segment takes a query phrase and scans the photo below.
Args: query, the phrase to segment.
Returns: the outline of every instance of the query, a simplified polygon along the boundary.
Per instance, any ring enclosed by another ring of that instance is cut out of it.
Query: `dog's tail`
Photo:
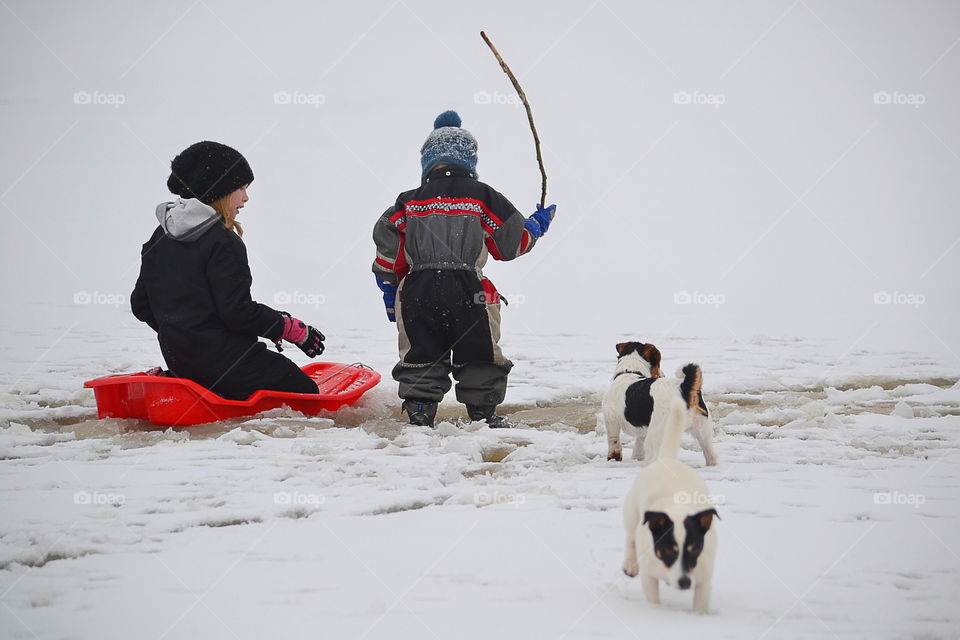
[[[679,391],[684,403],[683,409],[674,406],[669,422],[662,434],[659,443],[651,442],[651,449],[657,451],[657,458],[677,458],[683,434],[690,422],[689,413],[692,410],[707,416],[706,409],[701,396],[702,374],[700,367],[696,364],[691,363],[686,365],[677,371],[677,377],[681,379]]]
[[[680,392],[683,399],[687,405],[688,410],[692,410],[702,415],[707,416],[708,412],[702,396],[702,372],[700,366],[694,363],[689,363],[682,368],[678,373],[678,377],[682,377],[683,380],[680,386]]]

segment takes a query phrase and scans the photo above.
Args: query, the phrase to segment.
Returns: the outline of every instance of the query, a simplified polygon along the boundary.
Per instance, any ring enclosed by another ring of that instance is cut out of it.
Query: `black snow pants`
[[[244,400],[257,390],[266,390],[313,394],[319,393],[315,382],[292,361],[279,353],[268,350],[263,342],[256,342],[248,351],[235,361],[230,360],[211,362],[202,367],[196,367],[194,362],[186,363],[178,360],[176,355],[161,347],[167,366],[175,376],[189,378],[227,399]]]
[[[478,276],[471,270],[443,269],[426,269],[412,272],[402,280],[397,299],[397,321],[399,332],[400,360],[393,370],[393,378],[399,382],[400,398],[439,402],[451,387],[450,374],[457,380],[456,395],[459,402],[473,406],[497,406],[504,400],[509,372],[514,365],[504,357],[498,345],[500,334],[500,304],[489,304]]]

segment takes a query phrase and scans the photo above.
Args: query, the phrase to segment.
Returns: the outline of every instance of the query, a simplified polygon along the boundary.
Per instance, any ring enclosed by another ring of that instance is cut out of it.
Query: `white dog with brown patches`
[[[662,454],[641,471],[626,499],[624,510],[624,524],[626,536],[626,547],[623,570],[630,578],[640,575],[646,599],[652,604],[660,604],[659,583],[662,579],[671,586],[684,590],[693,587],[693,610],[699,613],[708,612],[718,535],[712,525],[714,516],[718,516],[704,482],[692,468]]]
[[[613,380],[602,401],[602,413],[608,438],[608,460],[622,460],[621,432],[636,436],[633,452],[633,459],[653,461],[656,457],[667,434],[676,435],[678,449],[680,434],[689,429],[700,444],[707,466],[716,465],[718,460],[712,441],[712,424],[701,392],[702,374],[699,366],[691,363],[684,366],[674,379],[661,377],[660,368],[661,353],[654,345],[637,342],[627,342],[616,345],[618,359]]]

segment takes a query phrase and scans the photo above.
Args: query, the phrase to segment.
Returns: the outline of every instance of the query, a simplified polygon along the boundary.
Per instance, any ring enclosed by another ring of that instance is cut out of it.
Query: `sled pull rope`
[[[480,31],[480,35],[495,56],[502,69],[509,78],[523,103],[526,110],[529,123],[534,139],[537,159],[542,178],[542,187],[540,203],[541,208],[545,207],[547,183],[547,178],[543,164],[540,141],[535,125],[530,106],[524,92],[515,76],[484,31]]]

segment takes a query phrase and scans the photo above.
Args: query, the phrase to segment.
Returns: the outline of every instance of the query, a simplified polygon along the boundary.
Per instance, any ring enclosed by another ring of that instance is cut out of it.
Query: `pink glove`
[[[275,343],[278,352],[282,352],[281,340],[286,340],[295,344],[307,355],[312,358],[322,354],[325,349],[323,341],[327,338],[315,328],[307,325],[299,319],[292,317],[287,312],[280,312],[284,319],[284,327],[281,336]]]
[[[289,317],[284,317],[284,329],[281,338],[289,342],[296,344],[303,342],[307,335],[307,325],[299,319],[287,316]]]

